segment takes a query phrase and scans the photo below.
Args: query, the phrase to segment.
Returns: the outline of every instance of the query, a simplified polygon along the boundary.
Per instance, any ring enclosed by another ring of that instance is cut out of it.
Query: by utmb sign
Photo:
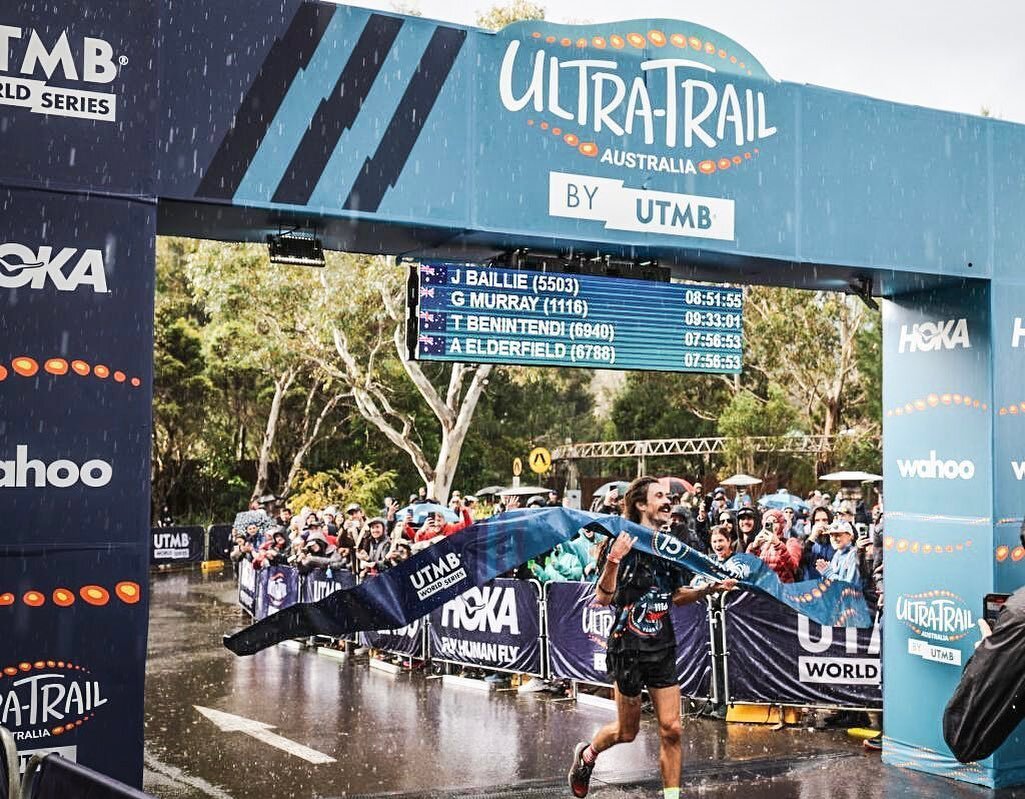
[[[660,261],[679,278],[837,290],[867,289],[884,298],[884,442],[887,551],[883,675],[887,761],[995,786],[1025,779],[1025,742],[1016,736],[985,763],[957,764],[942,740],[939,717],[978,638],[972,624],[986,592],[1025,585],[1020,466],[1025,460],[1024,289],[1025,135],[1020,125],[893,104],[773,79],[753,54],[727,35],[684,20],[649,19],[586,25],[521,22],[495,33],[332,3],[297,0],[107,0],[56,0],[51,3],[7,3],[0,12],[0,304],[0,496],[8,549],[0,552],[0,696],[24,696],[23,679],[101,686],[60,719],[7,716],[23,753],[54,749],[130,782],[141,783],[147,610],[154,240],[161,233],[255,242],[296,224],[313,228],[328,248],[476,263],[515,248]],[[955,609],[956,636],[944,620]]]

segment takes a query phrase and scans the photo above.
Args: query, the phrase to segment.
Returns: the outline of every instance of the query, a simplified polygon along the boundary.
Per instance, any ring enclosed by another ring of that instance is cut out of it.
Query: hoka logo
[[[51,246],[39,246],[35,251],[22,244],[8,242],[0,244],[0,288],[17,288],[28,286],[34,289],[43,289],[48,280],[58,291],[73,291],[82,286],[91,286],[95,293],[108,293],[103,255],[99,249],[80,250],[70,247],[65,247],[58,250]]]
[[[495,634],[506,633],[519,636],[519,629],[515,594],[512,588],[489,586],[471,588],[459,597],[446,603],[442,610],[442,626],[478,632],[489,632]]]
[[[974,463],[969,460],[956,461],[952,460],[941,460],[937,458],[935,450],[931,450],[928,459],[897,459],[896,463],[901,477],[908,478],[933,479],[953,479],[970,480],[974,477],[975,471]]]
[[[967,349],[971,348],[967,319],[917,323],[910,326],[902,324],[899,342],[899,353],[924,351],[925,352],[961,348]]]

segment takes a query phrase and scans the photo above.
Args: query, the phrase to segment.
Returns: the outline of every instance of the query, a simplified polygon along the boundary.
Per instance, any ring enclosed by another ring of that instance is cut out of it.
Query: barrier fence
[[[873,710],[882,708],[880,629],[825,628],[771,599],[749,592],[731,592],[723,597],[671,609],[677,642],[677,675],[683,695],[719,704],[744,703]],[[606,685],[605,654],[614,613],[594,600],[593,584],[576,582],[547,583],[543,587],[534,581],[499,579],[474,588],[404,628],[359,634],[359,643],[385,652],[435,662]],[[321,569],[302,576],[294,567],[268,567],[257,571],[247,560],[239,568],[239,604],[258,619],[300,601],[316,601],[338,590],[356,585],[351,572],[334,572],[330,578]]]

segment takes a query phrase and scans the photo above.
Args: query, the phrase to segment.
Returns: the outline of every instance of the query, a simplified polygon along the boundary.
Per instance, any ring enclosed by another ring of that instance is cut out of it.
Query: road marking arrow
[[[271,732],[274,727],[265,723],[213,709],[194,705],[195,709],[212,722],[223,732],[241,732],[267,744],[314,764],[323,764],[337,762],[334,758]]]

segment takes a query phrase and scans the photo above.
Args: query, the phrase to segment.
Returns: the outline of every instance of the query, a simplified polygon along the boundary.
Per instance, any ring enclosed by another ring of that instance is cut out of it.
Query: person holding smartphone
[[[816,569],[823,577],[850,583],[860,588],[862,584],[862,580],[859,564],[859,550],[853,545],[855,534],[853,527],[849,521],[838,520],[834,522],[829,531],[830,540],[835,552],[832,559],[828,562],[820,558],[816,563]]]
[[[658,723],[660,738],[660,760],[664,799],[679,799],[682,756],[680,710],[681,693],[676,674],[676,642],[670,611],[671,605],[686,605],[735,587],[736,581],[729,579],[691,588],[692,573],[666,560],[634,549],[635,538],[624,532],[611,542],[604,543],[599,558],[595,602],[613,607],[615,614],[607,645],[607,669],[614,685],[617,719],[601,728],[591,740],[576,744],[568,780],[574,797],[586,797],[597,756],[614,745],[633,741],[639,732],[642,690],[648,690]],[[656,532],[668,525],[672,505],[663,485],[653,477],[641,477],[632,482],[625,492],[623,516]]]

